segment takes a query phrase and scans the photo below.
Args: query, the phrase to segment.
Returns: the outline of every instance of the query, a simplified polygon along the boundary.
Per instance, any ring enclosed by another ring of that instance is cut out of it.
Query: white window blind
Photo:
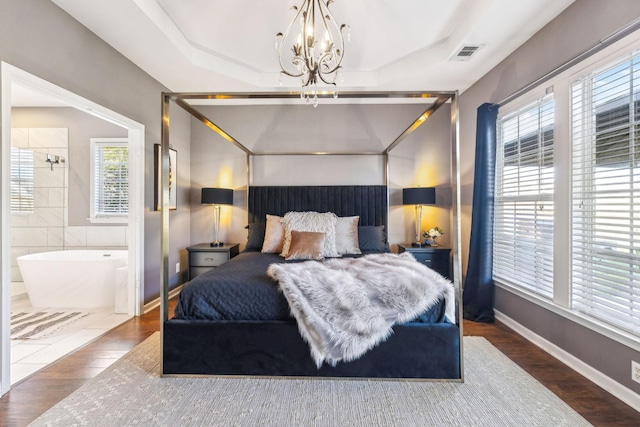
[[[11,178],[10,182],[11,208],[11,213],[34,213],[34,158],[33,151],[11,147],[11,165],[10,170]]]
[[[123,140],[101,139],[92,139],[93,154],[92,175],[92,202],[91,217],[96,220],[105,219],[126,220],[128,213],[128,181],[129,177],[128,164],[128,147],[126,142],[117,142]]]
[[[572,209],[572,274],[573,278],[572,307],[576,310],[614,325],[640,337],[640,85],[640,56],[636,56],[590,74],[575,82],[572,87],[573,192]]]
[[[493,273],[495,279],[507,284],[525,289],[545,297],[552,298],[553,287],[554,171],[554,105],[552,95],[499,119],[497,125],[496,177],[494,223],[494,260]]]

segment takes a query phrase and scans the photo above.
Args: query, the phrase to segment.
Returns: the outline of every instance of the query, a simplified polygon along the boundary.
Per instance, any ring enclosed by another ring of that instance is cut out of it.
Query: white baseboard
[[[540,348],[605,390],[636,410],[640,412],[640,395],[602,373],[566,351],[530,330],[504,314],[496,310],[495,313],[495,318]]]
[[[157,298],[147,303],[143,306],[143,314],[145,314],[156,308],[160,306],[160,301],[161,303],[160,297]],[[184,285],[185,284],[182,284],[173,289],[169,291],[169,299],[170,299],[178,295]]]
[[[25,299],[29,296],[28,295],[27,293],[19,293],[21,294],[13,295],[11,297],[11,302],[19,301],[20,300]]]

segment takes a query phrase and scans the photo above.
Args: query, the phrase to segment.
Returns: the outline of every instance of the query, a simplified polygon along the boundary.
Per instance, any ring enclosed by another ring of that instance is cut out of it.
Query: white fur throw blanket
[[[401,254],[372,254],[357,258],[340,258],[327,260],[323,262],[312,261],[288,264],[271,264],[267,271],[268,275],[279,282],[280,287],[289,303],[292,315],[296,318],[302,337],[309,343],[312,357],[319,368],[324,361],[334,367],[340,360],[349,361],[354,360],[387,338],[392,332],[393,323],[410,321],[436,303],[441,295],[445,298],[447,319],[454,324],[454,290],[451,282],[420,263],[408,251]]]

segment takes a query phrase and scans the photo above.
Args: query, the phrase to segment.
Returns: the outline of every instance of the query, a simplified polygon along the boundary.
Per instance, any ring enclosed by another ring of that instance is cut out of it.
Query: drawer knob
[[[432,260],[428,259],[429,260],[424,260],[424,263],[427,264],[431,264],[432,262]]]

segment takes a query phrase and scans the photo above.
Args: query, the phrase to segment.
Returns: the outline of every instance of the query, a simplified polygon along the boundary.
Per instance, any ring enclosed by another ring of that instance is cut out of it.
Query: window
[[[552,298],[553,289],[554,169],[554,99],[550,96],[501,118],[497,122],[497,139],[494,225],[494,262],[493,273],[495,278],[510,285],[525,289],[545,297]]]
[[[91,145],[92,158],[91,167],[91,222],[126,222],[128,213],[128,147],[126,139],[112,138],[91,138]]]
[[[11,213],[34,213],[34,158],[33,151],[29,150],[11,147],[11,165],[10,170],[11,178],[10,182],[11,208]]]
[[[640,337],[640,56],[635,56],[590,74],[574,82],[572,86],[572,140],[573,146],[572,235],[572,307],[578,311],[618,327]]]

